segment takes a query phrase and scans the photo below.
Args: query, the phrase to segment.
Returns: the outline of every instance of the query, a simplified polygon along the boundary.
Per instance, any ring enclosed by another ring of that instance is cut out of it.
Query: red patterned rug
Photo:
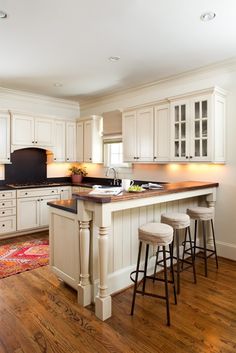
[[[0,246],[0,278],[4,278],[15,274],[34,269],[41,266],[47,265],[49,261],[49,244],[47,239],[40,240],[32,240],[21,242],[16,242],[5,245]]]

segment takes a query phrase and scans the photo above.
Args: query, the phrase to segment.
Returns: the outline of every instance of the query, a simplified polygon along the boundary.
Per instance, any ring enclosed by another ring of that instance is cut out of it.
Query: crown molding
[[[30,101],[34,101],[36,100],[38,101],[50,103],[56,106],[64,106],[68,108],[72,108],[72,107],[79,110],[80,106],[79,102],[75,101],[58,98],[44,95],[36,94],[31,92],[18,90],[15,90],[3,87],[0,87],[0,96],[8,98],[11,97],[15,97],[19,99]]]
[[[236,57],[234,57],[229,59],[204,66],[194,69],[183,72],[179,74],[169,76],[162,79],[133,87],[126,89],[120,89],[107,94],[102,95],[94,97],[91,97],[79,100],[80,106],[81,111],[96,106],[97,104],[101,104],[105,102],[110,103],[114,102],[117,98],[121,98],[122,96],[126,96],[130,94],[134,94],[145,89],[151,88],[165,83],[169,83],[180,80],[185,79],[192,78],[190,77],[200,75],[202,74],[211,73],[215,71],[230,72],[236,70]]]

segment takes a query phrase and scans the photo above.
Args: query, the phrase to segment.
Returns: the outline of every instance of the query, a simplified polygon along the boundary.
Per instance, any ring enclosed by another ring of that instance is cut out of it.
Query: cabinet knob
[[[38,142],[39,141],[35,141],[36,145]]]
[[[39,202],[40,200],[41,199],[36,200]]]
[[[140,157],[136,157],[137,160],[141,158]]]
[[[153,159],[156,160],[157,158],[158,157],[154,156]]]
[[[2,206],[5,206],[5,203],[2,203]]]
[[[10,160],[9,156],[7,159]]]
[[[5,214],[4,210],[2,213],[3,214]]]
[[[2,224],[2,227],[5,227],[5,224]]]
[[[56,191],[53,190],[50,192],[54,193]]]
[[[25,192],[25,195],[28,195],[28,192]]]
[[[56,158],[53,159],[56,160]]]
[[[5,194],[2,194],[2,197],[5,197]]]
[[[34,144],[34,141],[31,142]]]
[[[192,156],[188,157],[191,159],[194,157]]]
[[[91,156],[89,159],[90,160],[92,160]]]
[[[187,159],[190,157],[186,156],[186,160]]]
[[[69,160],[69,158],[66,159]]]
[[[43,199],[40,200],[43,201]]]

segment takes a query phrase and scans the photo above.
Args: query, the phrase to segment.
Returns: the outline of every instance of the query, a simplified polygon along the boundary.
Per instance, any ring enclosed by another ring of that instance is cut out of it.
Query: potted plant
[[[81,179],[88,174],[86,170],[86,167],[80,167],[72,166],[72,167],[68,169],[71,171],[72,182],[75,183],[79,183],[83,180]]]

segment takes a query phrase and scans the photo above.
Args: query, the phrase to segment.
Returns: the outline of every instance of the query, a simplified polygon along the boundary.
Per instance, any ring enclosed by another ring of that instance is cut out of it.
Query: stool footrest
[[[166,301],[166,298],[167,297],[156,294],[147,292],[142,292],[141,290],[137,290],[136,293],[138,293],[144,295],[153,297],[161,299],[165,299]]]

